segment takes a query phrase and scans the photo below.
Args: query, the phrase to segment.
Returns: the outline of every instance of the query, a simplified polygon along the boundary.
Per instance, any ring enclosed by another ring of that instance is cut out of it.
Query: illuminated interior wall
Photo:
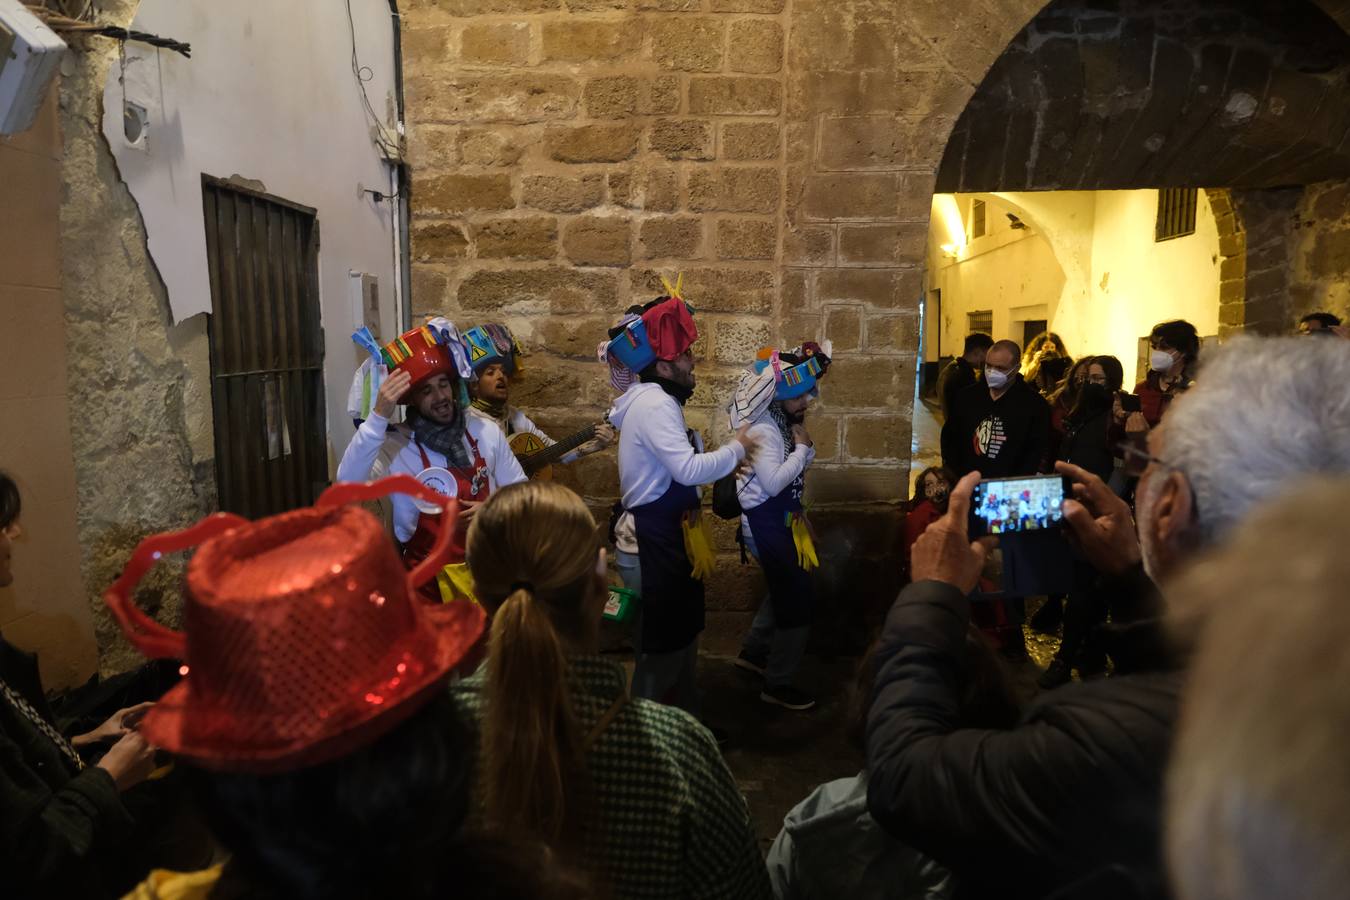
[[[1051,192],[935,196],[929,243],[928,298],[932,303],[935,289],[941,293],[941,354],[959,355],[970,311],[993,310],[993,337],[1023,340],[1023,320],[1044,318],[1063,337],[1072,355],[1110,353],[1122,359],[1128,379],[1134,373],[1138,339],[1164,318],[1184,318],[1194,323],[1202,335],[1214,335],[1218,327],[1219,256],[1216,222],[1205,193],[1200,191],[1195,234],[1155,243],[1156,190],[1133,191]],[[970,201],[977,198],[986,201],[986,236],[971,238]],[[929,360],[935,358],[939,343],[929,331]],[[1028,227],[1013,229],[1008,212]],[[929,323],[939,317],[930,307]]]

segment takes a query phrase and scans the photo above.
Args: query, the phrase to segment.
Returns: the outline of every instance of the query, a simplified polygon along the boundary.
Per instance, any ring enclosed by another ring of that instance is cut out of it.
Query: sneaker
[[[804,711],[813,708],[816,704],[816,700],[805,693],[791,686],[772,687],[765,685],[760,695],[761,701],[788,709],[798,711]]]
[[[1069,683],[1072,677],[1070,665],[1057,657],[1050,662],[1046,670],[1038,677],[1037,683],[1040,688],[1048,690]]]
[[[744,670],[763,677],[768,660],[762,657],[748,655],[744,650],[739,655],[732,660],[732,665]]]

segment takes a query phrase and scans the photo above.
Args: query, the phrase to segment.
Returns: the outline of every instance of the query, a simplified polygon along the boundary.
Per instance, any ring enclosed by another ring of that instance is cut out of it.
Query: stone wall
[[[1296,208],[1291,230],[1290,272],[1288,292],[1289,304],[1287,320],[1290,327],[1302,316],[1317,311],[1332,312],[1350,324],[1350,182],[1338,181],[1311,185],[1305,188]]]
[[[866,23],[840,31],[836,13],[809,8],[833,23],[820,41],[789,43],[793,20],[783,0],[576,0],[422,0],[404,7],[404,46],[413,186],[414,313],[444,312],[465,326],[491,318],[509,324],[531,354],[513,398],[556,436],[599,417],[613,396],[594,350],[625,306],[660,294],[659,276],[684,272],[686,295],[699,312],[699,386],[686,415],[710,437],[738,372],[761,346],[829,337],[837,358],[810,426],[819,451],[808,492],[819,513],[830,558],[821,579],[829,595],[846,593],[843,576],[891,594],[894,580],[869,577],[895,542],[895,501],[905,496],[921,263],[935,154],[926,159],[874,158],[841,142],[877,140],[880,129],[898,125],[893,106],[878,121],[834,104],[841,92],[861,105],[871,88],[832,84],[825,95],[807,76],[810,66],[894,66],[905,57],[867,46]],[[714,617],[743,622],[760,594],[758,574],[736,563],[732,527],[717,523],[723,561],[709,591]],[[613,453],[598,455],[559,475],[605,513],[618,490]],[[945,83],[953,118],[964,95],[946,79],[928,78],[930,89]],[[834,41],[859,42],[849,56],[815,58]]]
[[[116,42],[92,38],[78,41],[66,61],[59,102],[64,143],[61,218],[71,427],[78,498],[79,562],[100,648],[100,667],[105,673],[122,670],[140,662],[105,609],[99,595],[118,575],[138,540],[150,533],[185,526],[214,508],[214,468],[200,448],[211,448],[209,373],[204,316],[173,326],[164,287],[147,252],[145,231],[136,205],[119,176],[101,131],[103,82],[118,57]],[[147,576],[139,599],[143,608],[172,625],[178,614],[178,569],[162,564]],[[138,4],[132,0],[109,0],[100,4],[102,20],[128,24]]]
[[[1350,37],[1316,4],[1305,1],[1268,5],[1226,0],[1160,3],[1156,0],[1060,0],[1049,5],[1010,43],[962,114],[943,159],[937,186],[944,191],[1115,189],[1217,185],[1259,189],[1350,176],[1350,152],[1341,139],[1350,121],[1350,106],[1344,102],[1344,82],[1350,70]]]

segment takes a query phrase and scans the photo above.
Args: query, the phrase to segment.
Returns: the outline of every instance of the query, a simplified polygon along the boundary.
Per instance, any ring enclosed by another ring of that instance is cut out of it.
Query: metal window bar
[[[1198,197],[1198,189],[1179,188],[1181,189],[1160,189],[1158,193],[1158,208],[1155,229],[1155,243],[1189,235],[1195,233]]]
[[[326,484],[326,417],[323,393],[323,341],[320,323],[317,260],[320,233],[314,210],[204,175],[203,194],[212,305],[210,336],[216,465],[220,509],[255,518],[311,504]]]

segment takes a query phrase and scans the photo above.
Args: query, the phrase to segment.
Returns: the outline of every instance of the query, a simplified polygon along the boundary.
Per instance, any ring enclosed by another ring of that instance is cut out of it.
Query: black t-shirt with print
[[[951,415],[943,427],[941,441],[944,464],[959,476],[978,469],[985,479],[1037,474],[1049,464],[1050,408],[1046,401],[1019,377],[1000,399],[994,400],[985,384],[981,383],[964,388],[956,396]]]

